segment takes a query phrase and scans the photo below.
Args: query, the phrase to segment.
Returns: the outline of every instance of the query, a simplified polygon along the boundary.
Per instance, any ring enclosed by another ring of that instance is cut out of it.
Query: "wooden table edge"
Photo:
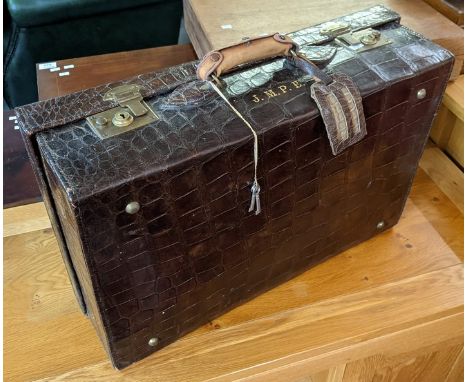
[[[456,343],[463,343],[463,290],[456,289],[461,294],[451,308],[399,324],[397,327],[389,325],[382,329],[371,331],[368,335],[345,339],[347,343],[331,343],[324,348],[315,348],[294,353],[271,361],[266,364],[255,365],[218,376],[207,378],[212,382],[237,381],[257,381],[274,380],[271,376],[275,374],[275,380],[281,380],[278,376],[293,378],[303,376],[305,370],[310,374],[344,363],[363,358],[372,354],[377,350],[382,353],[393,352],[404,349],[410,351],[418,348],[419,342],[408,342],[409,334],[415,338],[425,338],[425,347],[434,346],[439,343],[452,340]],[[71,381],[80,380],[75,378],[101,368],[103,374],[90,374],[108,380],[132,379],[139,368],[144,367],[148,370],[162,368],[171,368],[171,362],[182,362],[176,359],[157,365],[148,358],[131,366],[123,371],[118,371],[111,369],[107,361],[97,362],[36,381]],[[461,277],[458,283],[463,281],[463,264],[457,264],[445,268],[417,275],[403,281],[407,284],[412,284],[429,280],[431,276],[443,273],[448,275],[453,273],[457,277]],[[190,341],[195,343],[200,340],[209,341],[209,337],[221,336],[222,332],[208,332],[196,338],[192,337]],[[256,321],[255,324],[263,320],[274,321],[277,316],[292,315],[295,311],[291,310],[286,312],[280,312]],[[238,331],[240,326],[252,326],[253,322],[248,321],[224,330],[226,331]],[[389,282],[380,286],[379,289],[391,289],[400,283]],[[371,289],[355,293],[365,296],[375,291]],[[302,308],[309,310],[313,309],[315,304],[311,304]],[[447,285],[448,290],[455,290],[454,286]],[[345,295],[349,299],[353,296]]]

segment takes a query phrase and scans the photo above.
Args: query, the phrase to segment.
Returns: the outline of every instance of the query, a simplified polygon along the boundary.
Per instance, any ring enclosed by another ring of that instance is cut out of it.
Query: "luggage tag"
[[[337,155],[355,143],[359,141],[367,134],[365,118],[362,103],[362,99],[356,86],[350,77],[342,73],[336,73],[331,75],[332,79],[331,83],[327,85],[320,81],[314,82],[311,86],[311,97],[316,103],[322,117],[333,154]]]
[[[309,74],[314,81],[310,87],[311,97],[316,103],[323,120],[333,155],[337,155],[352,145],[360,140],[367,134],[361,96],[357,87],[354,83],[351,77],[343,73],[335,73],[330,75],[320,69],[312,62],[308,58],[304,53],[297,53],[292,51],[292,56],[295,61],[295,64]]]

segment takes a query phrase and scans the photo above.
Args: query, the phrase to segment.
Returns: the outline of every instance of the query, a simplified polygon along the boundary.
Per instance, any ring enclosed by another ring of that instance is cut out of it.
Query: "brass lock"
[[[122,85],[111,90],[104,95],[103,100],[116,102],[120,105],[87,118],[86,119],[92,130],[102,139],[108,138],[146,125],[158,119],[158,117],[150,107],[143,100],[140,90],[140,86],[136,85]]]
[[[115,126],[119,127],[123,127],[128,126],[132,123],[134,119],[132,115],[129,112],[125,111],[120,111],[116,113],[115,112],[112,122]]]

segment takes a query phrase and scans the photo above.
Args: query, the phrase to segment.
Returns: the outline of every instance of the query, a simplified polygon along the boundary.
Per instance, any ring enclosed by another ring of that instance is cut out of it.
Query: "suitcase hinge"
[[[102,139],[121,134],[133,129],[142,127],[154,121],[159,118],[150,107],[145,103],[141,94],[139,85],[130,84],[116,87],[103,95],[103,100],[117,102],[119,106],[91,116],[86,119],[93,131]]]
[[[349,23],[343,22],[328,22],[323,25],[321,30],[318,32],[322,35],[323,35],[331,37],[335,37],[343,33],[350,31],[351,27]]]

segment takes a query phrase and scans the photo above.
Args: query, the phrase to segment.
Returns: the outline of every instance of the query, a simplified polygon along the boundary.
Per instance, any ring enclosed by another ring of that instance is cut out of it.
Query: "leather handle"
[[[212,51],[206,54],[198,66],[197,71],[197,77],[205,81],[213,74],[219,76],[235,69],[242,64],[246,64],[280,56],[291,56],[291,50],[295,51],[298,45],[289,37],[276,33],[272,35],[250,39],[239,44],[224,48],[218,51]]]

